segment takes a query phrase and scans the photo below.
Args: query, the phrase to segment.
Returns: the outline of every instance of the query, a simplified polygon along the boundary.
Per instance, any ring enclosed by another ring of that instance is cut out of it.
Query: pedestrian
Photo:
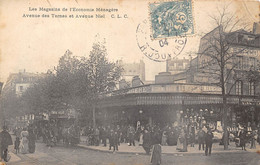
[[[107,132],[106,128],[102,126],[101,130],[100,131],[100,135],[102,142],[102,143],[104,146],[105,148],[107,146],[106,142],[107,136]]]
[[[204,150],[205,135],[205,133],[202,129],[201,127],[198,132],[198,136],[199,150],[201,150],[201,146],[202,146],[202,150]]]
[[[260,146],[260,127],[258,127],[257,134],[257,141]]]
[[[152,164],[153,165],[160,165],[161,163],[161,151],[162,153],[161,145],[159,143],[161,142],[157,141],[159,142],[155,142],[157,143],[153,145],[152,152],[151,156],[150,161]]]
[[[113,146],[113,151],[117,150],[118,151],[119,136],[117,132],[118,131],[115,131],[111,129],[110,133],[109,142],[109,149],[110,151]]]
[[[135,139],[134,141],[135,135],[135,130],[133,126],[129,126],[127,133],[129,142],[129,146],[133,145],[134,147],[135,145]]]
[[[187,144],[188,146],[187,141],[187,129],[184,127],[183,127],[180,134],[180,141],[182,144],[182,150],[181,148],[180,152],[187,152],[188,151],[187,148]]]
[[[194,147],[195,141],[195,128],[193,124],[192,123],[190,130],[190,139],[191,147]]]
[[[249,148],[254,149],[256,148],[256,142],[255,142],[257,138],[257,134],[255,130],[253,130],[251,136],[251,147]]]
[[[135,136],[135,141],[136,139],[139,143],[140,142],[141,128],[140,124],[139,124],[136,129]]]
[[[123,143],[123,142],[127,143],[128,142],[127,135],[127,126],[126,125],[122,128],[121,135],[122,133],[121,138],[120,140],[122,140],[119,142]]]
[[[163,131],[162,136],[162,141],[161,142],[162,146],[166,146],[167,144],[167,138],[166,131]]]
[[[8,158],[8,146],[13,144],[11,137],[12,136],[8,133],[7,128],[7,126],[3,126],[3,130],[0,134],[0,142],[1,156],[1,160],[3,160],[7,162],[9,161]]]
[[[35,145],[36,137],[32,129],[29,129],[28,132],[29,133],[28,138],[28,149],[29,153],[34,153],[35,152],[35,148],[36,146]]]
[[[74,124],[73,124],[68,128],[68,132],[69,138],[68,136],[69,140],[69,145],[70,143],[73,147],[76,143],[77,145],[78,139],[78,134],[76,128]],[[99,136],[99,130],[98,132],[98,138]],[[97,143],[96,140],[95,142]]]
[[[208,130],[206,134],[205,135],[205,141],[206,145],[205,154],[207,157],[209,155],[210,157],[212,149],[213,138],[213,134],[210,128],[208,128]]]
[[[26,128],[23,128],[23,131],[21,133],[21,137],[20,150],[22,154],[24,154],[28,153],[28,134],[29,134]]]
[[[99,142],[100,142],[99,138],[100,136],[100,132],[98,128],[96,128],[94,132],[95,145],[98,146],[99,146]]]
[[[143,140],[144,130],[144,126],[141,126],[141,129],[139,141],[139,146],[142,146],[143,144]]]
[[[120,142],[122,137],[121,136],[122,133],[120,132],[122,132],[120,126],[118,124],[115,131],[117,132],[118,136],[118,146],[120,146]]]
[[[174,132],[172,129],[169,129],[167,133],[167,140],[166,141],[169,146],[171,146],[175,145],[175,142],[174,135],[175,137]],[[177,140],[176,141],[177,143]]]
[[[143,139],[143,147],[146,153],[146,154],[150,154],[151,146],[152,146],[151,143],[151,136],[150,132],[146,129],[144,130]]]
[[[246,145],[246,143],[247,133],[245,129],[242,129],[240,133],[239,132],[240,146],[243,148],[241,149],[246,151],[246,147],[245,149]]]
[[[119,139],[119,135],[117,129],[115,132],[114,130],[113,136],[114,137],[112,137],[114,142],[113,151],[116,151],[114,150],[118,151]]]
[[[20,140],[19,136],[17,136],[15,142],[14,149],[16,150],[16,154],[19,153]]]

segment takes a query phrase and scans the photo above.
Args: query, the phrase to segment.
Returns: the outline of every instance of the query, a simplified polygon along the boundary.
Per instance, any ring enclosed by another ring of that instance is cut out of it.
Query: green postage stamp
[[[193,10],[192,0],[183,0],[181,1],[177,1],[159,2],[151,3],[149,4],[150,16],[152,35],[153,39],[169,38],[174,37],[179,37],[190,36],[194,34],[195,33],[194,26]]]

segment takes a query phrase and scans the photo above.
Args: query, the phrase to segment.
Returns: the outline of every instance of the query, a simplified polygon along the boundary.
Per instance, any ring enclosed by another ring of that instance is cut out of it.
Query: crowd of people
[[[195,148],[195,144],[198,144],[198,150],[205,150],[205,155],[211,155],[214,136],[213,132],[217,132],[217,128],[212,128],[209,124],[197,125],[196,123],[192,123],[179,125],[173,124],[169,124],[162,127],[158,124],[150,125],[142,125],[138,121],[136,126],[132,125],[117,125],[99,126],[95,128],[91,127],[83,127],[81,128],[73,123],[68,127],[60,127],[54,121],[39,125],[30,125],[27,127],[22,128],[18,127],[13,130],[15,137],[14,148],[16,152],[24,154],[29,153],[34,153],[36,145],[35,144],[36,140],[42,138],[42,140],[47,146],[51,147],[55,146],[59,141],[67,145],[74,145],[80,143],[80,136],[86,136],[86,145],[93,145],[97,146],[102,145],[106,147],[107,145],[109,150],[118,151],[121,143],[126,143],[130,146],[141,145],[146,153],[146,154],[150,154],[152,150],[158,148],[158,145],[163,146],[176,146],[176,149],[182,152],[187,152],[188,145]],[[251,144],[251,148],[256,148],[256,142],[260,143],[260,127],[256,127],[259,129],[249,130],[246,127],[237,129],[229,130],[228,133],[229,142],[234,141],[238,147],[242,147],[242,150],[246,150],[246,144],[250,142]],[[10,134],[6,131],[6,125],[0,135],[1,141],[1,158],[6,159],[7,155],[8,146],[13,144]],[[224,135],[222,135],[222,139],[220,141],[220,145],[223,145],[224,139]]]
[[[14,149],[16,150],[16,153],[21,153],[23,154],[32,153],[36,152],[35,151],[36,144],[35,146],[36,138],[36,136],[35,136],[33,128],[29,127],[28,128],[24,127],[25,128],[13,130],[16,137],[14,145]]]
[[[49,122],[38,124],[33,124],[29,126],[31,131],[34,133],[35,139],[40,140],[38,139],[42,139],[42,142],[46,144],[46,146],[51,147],[53,147],[57,145],[57,143],[61,142],[65,144],[66,144],[66,146],[70,145],[74,145],[79,143],[79,128],[75,126],[76,125],[72,123],[71,125],[67,127],[58,125],[57,122],[53,121],[49,121]],[[13,132],[17,135],[21,134],[21,132],[22,128],[18,127],[13,130]]]
[[[16,152],[16,154],[20,153],[25,154],[30,153],[34,153],[36,145],[35,144],[36,138],[33,132],[33,128],[32,130],[29,126],[28,129],[26,127],[19,131],[17,129],[14,133],[16,136],[14,144],[14,148]],[[9,145],[13,145],[13,141],[10,134],[9,133],[6,125],[3,126],[3,130],[0,134],[0,138],[1,146],[0,145],[1,151],[1,159],[7,162],[9,161],[10,157],[10,156],[8,153],[8,147]]]
[[[212,141],[213,135],[211,131],[209,127],[204,126],[203,131],[202,128],[197,132],[195,125],[189,125],[189,127],[181,126],[176,126],[166,125],[165,127],[161,127],[158,125],[154,125],[150,126],[150,125],[143,126],[139,124],[136,128],[132,125],[124,126],[116,125],[115,127],[107,126],[108,127],[102,126],[98,127],[94,129],[90,127],[85,127],[82,131],[82,135],[86,135],[87,139],[86,141],[87,145],[98,145],[102,144],[103,146],[107,146],[107,141],[109,141],[109,149],[110,151],[112,146],[114,150],[118,150],[118,146],[122,143],[128,143],[129,146],[135,146],[135,141],[138,141],[138,144],[143,146],[146,153],[149,154],[153,145],[158,144],[172,146],[177,145],[177,149],[183,152],[187,152],[187,145],[190,144],[193,148],[196,141],[195,142],[195,137],[199,134],[198,139],[199,143],[203,145],[203,150],[204,148],[205,137],[209,131],[210,133],[211,140],[209,140],[210,138],[206,138],[206,148],[208,143],[207,142]]]
[[[187,125],[177,126],[173,126],[169,124],[161,128],[159,125],[146,125],[144,126],[139,124],[135,127],[132,125],[127,125],[119,126],[121,125],[111,126],[100,126],[96,128],[89,127],[85,127],[81,130],[81,134],[87,137],[86,141],[87,145],[101,145],[106,146],[109,141],[109,150],[113,149],[114,151],[117,150],[120,143],[128,143],[129,146],[136,146],[135,142],[138,141],[138,145],[142,146],[147,154],[149,154],[154,144],[158,144],[170,146],[177,146],[176,148],[181,152],[187,152],[187,146],[190,145],[190,147],[195,147],[195,143],[198,144],[198,150],[205,150],[205,155],[210,155],[211,153],[212,145],[214,140],[219,140],[221,146],[223,143],[224,136],[222,132],[222,139],[215,139],[213,132],[221,132],[213,128],[208,124],[201,125],[200,127],[195,123],[191,123]],[[251,148],[255,148],[256,142],[260,143],[259,135],[260,131],[255,130],[249,131],[245,128],[241,128],[234,131],[228,131],[228,135],[229,141],[233,141],[244,150],[245,150],[246,143],[251,142]]]

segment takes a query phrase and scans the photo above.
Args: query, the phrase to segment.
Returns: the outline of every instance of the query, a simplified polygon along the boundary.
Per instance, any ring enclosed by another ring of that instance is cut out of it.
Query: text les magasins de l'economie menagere
[[[94,18],[124,18],[122,19],[128,18],[128,15],[124,13],[120,13],[118,8],[79,8],[75,7],[69,8],[51,8],[39,7],[37,8],[33,7],[29,7],[28,10],[29,13],[24,13],[22,17],[27,18],[77,18],[75,19],[85,18],[89,19]]]

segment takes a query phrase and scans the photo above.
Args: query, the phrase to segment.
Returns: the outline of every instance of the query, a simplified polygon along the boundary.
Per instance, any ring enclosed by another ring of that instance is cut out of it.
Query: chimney
[[[124,89],[129,87],[125,79],[123,79],[119,81],[119,89]]]
[[[134,76],[132,80],[132,87],[142,86],[140,85],[142,84],[140,79],[139,76]]]

